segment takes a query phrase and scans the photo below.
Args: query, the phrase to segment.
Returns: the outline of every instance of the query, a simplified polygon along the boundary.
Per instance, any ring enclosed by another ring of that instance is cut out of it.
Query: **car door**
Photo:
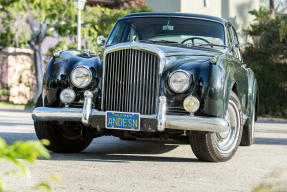
[[[236,33],[234,29],[231,25],[228,25],[228,35],[230,35],[231,43],[232,41],[231,48],[231,53],[233,57],[234,67],[234,76],[235,80],[237,83],[237,93],[240,100],[241,106],[244,113],[246,114],[247,110],[248,82],[248,77],[247,73],[248,73],[246,64],[243,63],[243,60],[240,51],[240,47],[237,34]]]

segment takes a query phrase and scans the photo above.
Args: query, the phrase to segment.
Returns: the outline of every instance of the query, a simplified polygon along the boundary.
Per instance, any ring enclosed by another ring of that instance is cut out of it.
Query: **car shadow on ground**
[[[259,138],[255,138],[254,142],[255,146],[256,144],[261,145],[287,145],[287,139],[283,138],[265,138],[261,137]]]
[[[119,162],[126,163],[134,161],[157,162],[200,162],[195,158],[188,158],[172,156],[166,156],[164,154],[176,149],[180,145],[188,145],[181,142],[171,140],[165,141],[153,139],[143,139],[132,141],[124,141],[115,137],[107,136],[94,139],[93,141],[87,149],[80,153],[67,154],[63,154],[55,153],[51,152],[51,156],[50,160],[85,161],[110,162]],[[18,140],[37,140],[35,133],[20,133],[4,132],[0,132],[0,137],[10,144]],[[190,156],[193,157],[192,152],[190,146],[187,146],[190,151]]]
[[[164,154],[176,149],[181,143],[172,140],[164,141],[152,139],[143,139],[132,141],[123,141],[117,138],[113,137],[101,137],[95,139],[91,145],[84,151],[78,154],[62,154],[52,153],[51,155],[53,160],[64,160],[85,161],[108,162],[121,163],[125,163],[141,161],[146,162],[200,162],[195,158],[188,158],[172,156],[173,157],[167,156]],[[192,152],[189,146],[190,154],[192,157]]]
[[[117,138],[113,137],[101,137],[93,140],[91,144],[86,150],[81,153],[69,154],[63,154],[55,153],[51,152],[51,160],[83,161],[111,162],[125,162],[140,161],[167,162],[201,162],[194,158],[186,158],[173,156],[172,151],[181,145],[185,145],[186,149],[190,150],[190,156],[193,157],[190,147],[183,143],[171,140],[165,141],[158,140],[152,139],[142,139],[134,141],[123,141]],[[10,144],[18,140],[37,140],[35,133],[22,133],[4,132],[0,132],[0,137]],[[281,138],[270,138],[256,137],[254,144],[257,145],[282,145],[287,146],[287,139]],[[167,156],[164,154],[169,152],[172,152]]]

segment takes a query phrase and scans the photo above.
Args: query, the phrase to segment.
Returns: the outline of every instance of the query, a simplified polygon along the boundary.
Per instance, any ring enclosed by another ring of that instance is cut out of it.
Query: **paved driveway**
[[[110,191],[213,191],[249,191],[257,184],[265,179],[269,180],[271,172],[279,172],[279,174],[272,174],[273,178],[287,179],[287,122],[270,122],[264,121],[256,124],[255,143],[252,147],[240,147],[232,160],[224,163],[207,163],[198,161],[193,154],[189,145],[181,145],[173,141],[166,142],[154,140],[126,141],[122,141],[117,138],[111,137],[104,137],[96,139],[93,142],[83,153],[77,154],[51,154],[52,158],[48,160],[38,160],[34,166],[30,166],[32,173],[32,179],[28,180],[22,179],[18,180],[11,176],[5,179],[6,183],[13,189],[17,191],[25,191],[29,185],[45,180],[49,175],[57,174],[61,177],[61,181],[57,183],[52,183],[54,191]],[[30,114],[25,112],[0,110],[0,136],[10,143],[19,140],[32,140],[36,139]],[[13,167],[7,163],[0,162],[0,172]]]

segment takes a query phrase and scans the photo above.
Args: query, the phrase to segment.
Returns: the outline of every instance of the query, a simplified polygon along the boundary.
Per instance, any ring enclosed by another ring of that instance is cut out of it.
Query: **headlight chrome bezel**
[[[70,74],[70,78],[71,82],[74,87],[82,89],[87,87],[91,84],[93,76],[92,75],[92,71],[88,68],[90,67],[84,66],[79,66],[75,68],[74,68]],[[87,70],[89,75],[89,79],[88,83],[85,84],[80,86],[75,83],[73,77],[72,77],[74,72],[79,69],[81,68]]]
[[[173,72],[169,75],[168,80],[168,85],[171,90],[175,93],[179,93],[178,94],[186,92],[190,87],[192,82],[192,79],[191,74],[184,70],[177,70]],[[179,91],[174,89],[172,85],[171,84],[171,80],[172,76],[176,74],[177,73],[181,73],[185,74],[187,78],[188,84],[185,89]]]

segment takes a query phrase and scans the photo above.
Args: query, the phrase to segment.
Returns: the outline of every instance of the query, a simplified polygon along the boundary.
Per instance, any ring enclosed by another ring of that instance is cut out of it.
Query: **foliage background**
[[[287,16],[279,12],[274,18],[270,16],[269,10],[261,7],[260,10],[254,10],[249,12],[255,17],[254,23],[250,25],[250,29],[244,31],[253,38],[253,43],[246,48],[244,55],[245,62],[254,70],[259,86],[259,111],[261,115],[281,116],[286,117],[287,115]]]
[[[249,46],[245,48],[244,56],[245,62],[255,71],[259,86],[259,94],[260,102],[259,109],[261,115],[283,116],[287,117],[287,79],[287,16],[278,12],[276,15],[270,14],[270,10],[263,8],[259,10],[254,10],[249,13],[256,17],[249,29],[245,30],[248,35],[252,37],[253,41]],[[43,66],[43,53],[39,52],[41,45],[45,37],[63,37],[76,43],[76,11],[71,0],[48,0],[44,1],[40,0],[0,0],[0,49],[10,46],[24,48],[32,48],[34,51],[34,57],[37,57],[34,62],[37,69]],[[103,48],[97,46],[96,37],[100,35],[107,37],[114,24],[119,17],[129,13],[150,11],[143,0],[118,0],[116,7],[112,9],[99,6],[92,7],[86,6],[82,16],[82,21],[83,49],[96,53],[98,55],[102,54]],[[55,50],[64,49],[76,49],[76,44],[66,40],[61,40],[55,46],[50,48],[48,53],[44,54],[50,57]],[[33,20],[33,25],[30,24]]]
[[[41,157],[46,158],[50,158],[50,155],[46,148],[41,144],[47,145],[48,145],[50,141],[44,140],[42,140],[42,144],[41,143],[38,141],[18,141],[12,144],[7,144],[4,140],[0,138],[0,159],[1,163],[4,161],[12,163],[17,168],[4,172],[4,173],[0,171],[0,192],[8,191],[8,186],[7,186],[1,181],[4,176],[10,175],[14,175],[17,177],[24,176],[28,178],[32,176],[31,175],[29,168],[24,164],[24,162],[33,163],[35,162],[37,158]],[[32,187],[35,189],[45,189],[46,191],[50,191],[51,189],[50,185],[46,182],[42,182]],[[26,190],[22,189],[24,190],[22,191],[28,191]]]
[[[36,83],[33,87],[34,94],[32,98],[37,99],[40,94],[42,87],[42,82],[45,64],[44,60],[48,61],[55,50],[68,49],[76,49],[76,43],[70,43],[72,42],[76,42],[77,13],[72,0],[8,0],[0,0],[0,57],[6,47],[27,48],[33,51],[32,57],[34,65],[33,67],[36,77]],[[112,9],[98,6],[91,7],[87,5],[82,12],[82,45],[82,49],[90,51],[98,55],[102,55],[104,48],[98,46],[96,42],[97,36],[102,35],[107,37],[114,24],[118,18],[132,12],[136,12],[151,11],[146,5],[143,0],[117,0],[116,8]],[[47,37],[51,37],[64,39],[49,49],[48,53],[43,53],[42,50],[43,42]],[[11,85],[4,85],[8,88],[2,91],[0,86],[0,94],[5,93],[9,98],[10,93],[6,93]]]

